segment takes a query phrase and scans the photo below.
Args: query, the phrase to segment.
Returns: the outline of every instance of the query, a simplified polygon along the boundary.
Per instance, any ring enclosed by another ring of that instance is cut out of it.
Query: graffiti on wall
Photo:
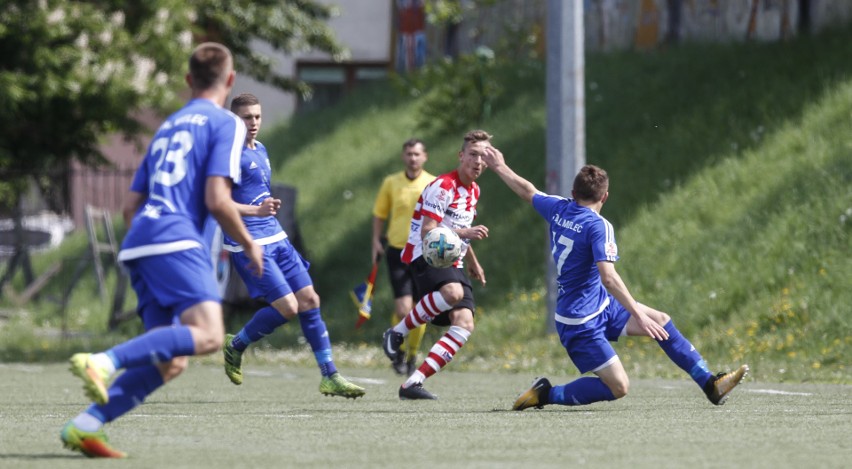
[[[426,24],[423,0],[396,0],[396,45],[395,64],[397,72],[406,72],[411,71],[423,65],[426,60]]]
[[[667,42],[690,41],[704,42],[711,41],[774,41],[786,39],[798,33],[801,28],[801,17],[807,17],[810,29],[817,30],[829,24],[842,22],[852,18],[852,3],[834,0],[654,0],[629,1],[625,0],[584,0],[585,47],[589,50],[611,50],[632,48],[649,49]]]

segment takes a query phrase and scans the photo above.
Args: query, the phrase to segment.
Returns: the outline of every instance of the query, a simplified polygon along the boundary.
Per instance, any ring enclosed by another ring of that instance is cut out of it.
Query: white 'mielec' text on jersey
[[[579,204],[573,200],[537,192],[533,197],[532,202],[533,206],[550,225],[551,250],[557,271],[558,293],[555,321],[570,325],[582,324],[601,314],[608,305],[610,300],[606,290],[602,283],[597,265],[598,262],[617,262],[618,256],[613,227],[605,218],[590,208]]]
[[[410,263],[422,255],[422,242],[421,229],[424,217],[432,218],[441,225],[453,230],[470,228],[476,216],[476,207],[480,194],[480,188],[474,180],[468,187],[462,183],[456,170],[438,177],[424,189],[415,207],[412,218],[408,241],[401,255],[402,262]],[[462,267],[464,257],[468,249],[470,240],[462,238],[463,243],[460,260],[456,263],[456,267]]]
[[[120,261],[196,248],[204,248],[206,244],[202,237],[203,226],[209,214],[205,201],[206,178],[213,176],[229,177],[236,185],[240,182],[240,156],[246,133],[246,127],[240,118],[209,100],[199,98],[190,101],[162,124],[154,136],[145,156],[135,175],[130,190],[145,195],[145,202],[135,215],[119,252]]]

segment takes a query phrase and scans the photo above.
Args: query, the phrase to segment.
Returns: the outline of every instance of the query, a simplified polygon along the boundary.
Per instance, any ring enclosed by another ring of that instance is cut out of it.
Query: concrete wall
[[[751,40],[762,41],[775,41],[799,34],[799,25],[803,18],[809,22],[810,32],[852,22],[852,1],[845,0],[563,0],[568,1],[583,1],[586,51],[609,51],[635,48],[644,49],[657,47],[668,41],[722,42]],[[456,40],[462,52],[470,52],[480,45],[495,46],[520,30],[541,37],[546,23],[547,0],[505,0],[493,6],[472,11],[458,28]],[[444,30],[429,29],[429,53],[431,57],[442,56],[445,42]],[[800,11],[802,5],[807,6],[807,11]]]
[[[349,62],[389,62],[391,55],[392,13],[392,0],[320,0],[320,3],[337,5],[340,15],[332,18],[329,23],[339,41],[350,50]],[[233,94],[245,92],[255,94],[263,104],[265,129],[270,129],[272,124],[290,116],[296,108],[297,98],[293,94],[283,93],[268,85],[262,84],[246,76],[239,77]],[[276,55],[267,44],[259,42],[255,44],[257,51],[276,58],[277,63],[275,70],[282,75],[295,76],[297,62],[303,60],[333,62],[327,54],[311,51],[307,51],[292,56]],[[258,139],[263,140],[262,129]]]

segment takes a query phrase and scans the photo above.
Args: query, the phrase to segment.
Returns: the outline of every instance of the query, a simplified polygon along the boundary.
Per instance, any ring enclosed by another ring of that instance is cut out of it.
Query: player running
[[[592,372],[597,377],[582,377],[564,385],[552,386],[547,378],[537,378],[529,389],[521,394],[513,405],[514,411],[551,404],[582,405],[600,401],[610,401],[626,396],[630,381],[610,342],[624,335],[653,337],[674,363],[689,374],[714,405],[721,405],[748,372],[748,365],[743,365],[736,371],[715,375],[710,372],[704,359],[674,325],[669,315],[635,301],[613,265],[618,259],[613,226],[599,214],[608,197],[609,179],[605,170],[592,165],[584,166],[574,180],[571,200],[541,193],[528,181],[519,176],[507,166],[500,151],[491,147],[486,150],[483,159],[514,192],[532,205],[550,225],[552,254],[557,268],[559,294],[555,318],[557,332],[570,358],[582,374]]]
[[[310,264],[295,250],[275,215],[282,202],[271,195],[271,167],[265,146],[256,139],[262,123],[262,109],[258,98],[250,94],[241,94],[232,100],[231,111],[241,117],[248,128],[240,162],[243,179],[233,188],[233,198],[252,237],[263,249],[264,273],[260,278],[254,276],[244,267],[246,256],[241,245],[226,235],[224,249],[230,252],[232,264],[245,283],[252,298],[264,298],[270,305],[258,310],[236,335],[227,334],[223,350],[226,374],[233,383],[239,385],[243,380],[241,366],[243,353],[250,344],[270,334],[277,328],[297,316],[304,335],[313,351],[322,376],[318,390],[325,395],[340,396],[354,399],[364,395],[365,389],[346,380],[337,370],[333,360],[328,331],[320,313],[320,299],[315,291],[308,270]]]
[[[383,334],[383,350],[392,362],[396,360],[405,337],[412,330],[425,323],[431,323],[438,326],[450,326],[448,330],[430,350],[424,362],[408,378],[399,389],[399,399],[438,399],[423,387],[423,382],[448,364],[473,333],[475,304],[470,280],[463,270],[465,264],[470,277],[485,284],[485,274],[470,245],[470,241],[483,239],[488,236],[488,228],[483,225],[472,226],[480,193],[476,180],[487,168],[482,159],[486,148],[490,147],[490,135],[480,129],[466,133],[459,157],[459,164],[456,170],[438,177],[425,188],[415,207],[408,242],[402,254],[402,262],[411,265],[416,284],[417,302],[405,318]],[[456,232],[463,241],[461,257],[454,267],[441,269],[429,266],[422,256],[422,240],[426,233],[440,224]]]
[[[188,356],[213,353],[221,348],[224,329],[220,300],[209,253],[202,236],[202,227],[210,212],[229,235],[244,247],[248,270],[259,276],[262,272],[262,251],[247,232],[231,199],[231,184],[240,182],[239,159],[247,128],[239,118],[222,107],[234,83],[233,59],[229,50],[220,44],[205,43],[198,46],[190,56],[187,81],[192,91],[192,99],[180,110],[168,118],[158,129],[134,178],[124,206],[124,219],[129,228],[117,259],[128,268],[132,285],[138,297],[138,313],[147,332],[102,353],[78,353],[71,357],[71,371],[83,381],[85,393],[94,403],[63,427],[60,437],[66,447],[92,457],[122,458],[125,454],[109,446],[103,426],[130,411],[158,388],[184,371],[188,364]],[[108,382],[120,368],[124,370],[107,389]]]

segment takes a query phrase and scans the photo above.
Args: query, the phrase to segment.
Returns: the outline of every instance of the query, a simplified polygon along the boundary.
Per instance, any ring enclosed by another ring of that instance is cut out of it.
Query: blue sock
[[[118,377],[108,389],[109,401],[104,405],[92,405],[85,411],[104,423],[111,422],[134,408],[143,402],[147,396],[151,394],[164,383],[161,374],[156,366],[150,365],[139,367],[131,368],[122,373]]]
[[[597,377],[581,377],[567,384],[558,386],[553,386],[550,391],[548,399],[550,404],[572,405],[583,405],[601,401],[607,401],[616,400],[610,389]]]
[[[325,324],[322,319],[319,308],[315,308],[298,314],[304,336],[309,343],[314,354],[322,376],[330,376],[337,372],[332,357],[332,351],[328,332]]]
[[[175,357],[195,355],[195,348],[190,329],[186,326],[174,326],[154,329],[116,346],[106,352],[113,360],[117,368],[134,368],[169,361]]]
[[[289,321],[272,306],[267,306],[257,311],[236,336],[232,342],[232,346],[237,350],[242,352],[252,343],[257,341],[270,334],[277,328],[287,323]]]
[[[689,374],[694,381],[702,388],[713,375],[709,370],[705,361],[700,354],[694,347],[678,330],[674,325],[673,321],[669,321],[663,328],[669,333],[669,338],[664,341],[658,341],[659,345],[674,363]]]

